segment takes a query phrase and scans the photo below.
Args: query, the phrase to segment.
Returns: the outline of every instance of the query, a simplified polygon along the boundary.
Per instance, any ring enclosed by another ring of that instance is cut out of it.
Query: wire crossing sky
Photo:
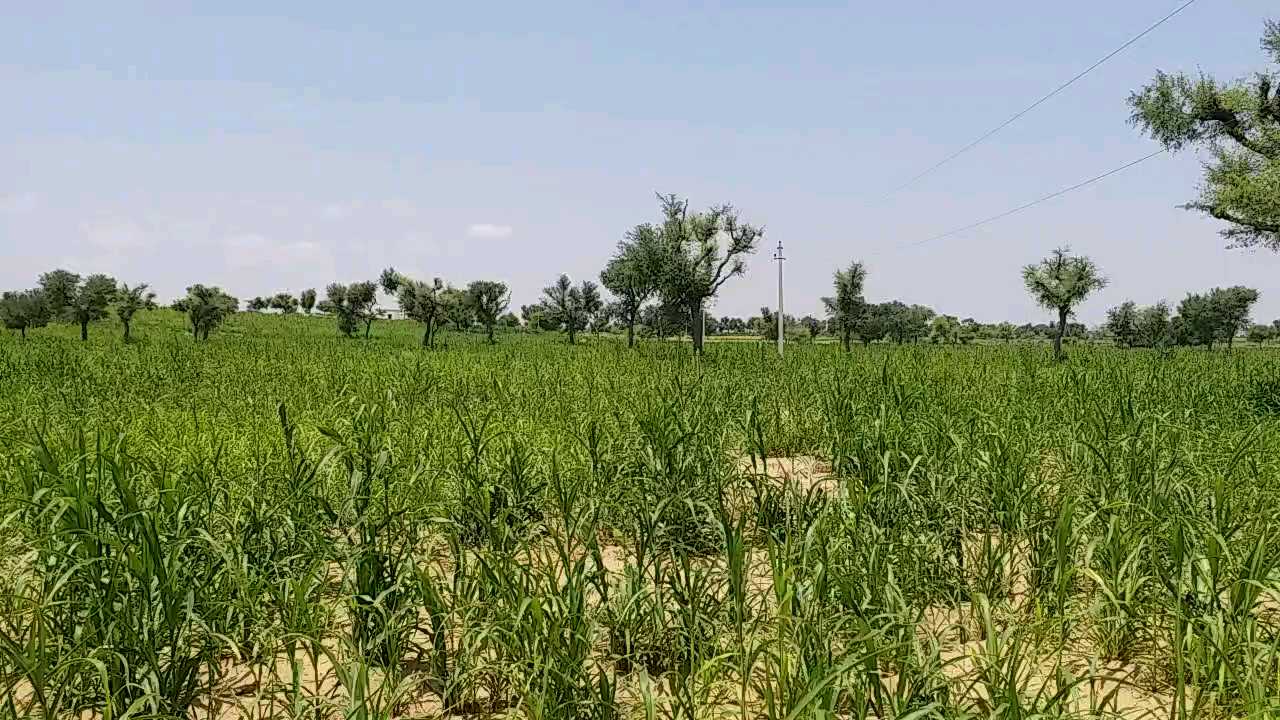
[[[901,191],[982,143],[1044,103],[1056,96],[1099,67],[1177,15],[1198,0],[1187,0],[1183,4],[1089,66],[1032,103],[1014,114],[1001,123],[912,177],[905,182],[893,188],[889,194]]]

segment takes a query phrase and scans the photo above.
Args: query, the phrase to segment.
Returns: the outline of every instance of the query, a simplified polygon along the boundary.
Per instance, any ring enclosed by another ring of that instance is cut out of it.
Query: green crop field
[[[418,324],[378,321],[369,340],[338,338],[330,319],[239,314],[205,343],[194,343],[177,312],[144,313],[129,344],[104,329],[82,344],[73,325],[0,341],[0,717],[27,718],[392,718],[457,714],[543,718],[1275,717],[1280,705],[1280,353],[1267,349],[1145,351],[1075,345],[1065,363],[1051,363],[1048,345],[888,346],[798,345],[781,361],[765,343],[715,343],[697,360],[684,343],[586,337],[571,347],[558,334],[442,335],[433,351],[420,347]]]

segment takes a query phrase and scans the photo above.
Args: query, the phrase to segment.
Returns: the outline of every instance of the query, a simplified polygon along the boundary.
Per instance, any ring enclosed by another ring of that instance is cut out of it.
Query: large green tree
[[[479,280],[469,283],[467,290],[468,302],[476,319],[485,327],[487,340],[490,344],[494,343],[494,329],[500,316],[506,311],[510,301],[510,293],[506,284],[498,281],[490,281]]]
[[[937,344],[954,344],[959,342],[961,326],[959,319],[954,316],[944,314],[936,316],[930,324],[930,331],[929,336],[930,342]]]
[[[1108,309],[1106,322],[1104,327],[1118,345],[1125,347],[1132,347],[1136,345],[1138,340],[1138,312],[1136,304],[1132,301],[1125,301],[1121,305]]]
[[[88,340],[88,324],[107,317],[108,310],[115,297],[117,287],[114,279],[104,274],[94,274],[82,279],[80,275],[64,270],[54,270],[41,276],[39,281],[52,314],[66,322],[79,325],[82,342]]]
[[[562,274],[555,283],[544,289],[543,305],[545,309],[544,317],[560,329],[567,333],[570,344],[575,344],[577,333],[588,327],[594,315],[602,309],[603,303],[597,286],[589,281],[583,281],[575,287],[568,276]]]
[[[52,315],[43,291],[38,289],[24,291],[4,292],[0,297],[0,322],[3,322],[5,328],[19,331],[21,336],[25,341],[27,329],[46,327]]]
[[[1100,273],[1095,263],[1085,256],[1071,256],[1068,248],[1059,248],[1039,263],[1025,266],[1022,274],[1026,288],[1040,306],[1056,312],[1058,316],[1057,330],[1054,336],[1053,345],[1055,359],[1062,359],[1062,339],[1066,332],[1068,318],[1073,314],[1076,307],[1095,291],[1105,286],[1108,282]]]
[[[635,328],[644,305],[658,290],[662,270],[658,228],[647,223],[634,227],[619,244],[614,254],[600,276],[602,285],[617,298],[615,309],[616,316],[626,325],[628,348],[635,345]]]
[[[836,270],[834,277],[834,296],[821,298],[830,320],[830,326],[841,338],[843,348],[847,353],[850,349],[860,318],[867,308],[862,293],[867,271],[860,262],[852,262],[847,269]]]
[[[219,326],[238,309],[239,301],[226,293],[219,287],[197,284],[187,288],[187,296],[183,305],[186,310],[194,339],[207,341],[211,331]]]
[[[376,309],[376,302],[378,285],[370,280],[350,284],[332,283],[326,287],[326,299],[320,306],[321,310],[332,314],[337,318],[339,331],[350,338],[357,330],[360,324],[364,325],[365,340],[370,337],[372,325],[377,316]]]
[[[664,218],[659,230],[659,260],[658,287],[664,301],[685,311],[695,354],[703,353],[703,333],[702,320],[707,302],[715,297],[726,281],[745,272],[745,258],[756,250],[762,230],[741,220],[737,212],[729,205],[716,206],[702,212],[689,212],[688,202],[672,194],[659,197]]]
[[[278,310],[283,314],[288,315],[294,314],[297,312],[299,305],[298,299],[289,293],[283,292],[272,296],[269,300],[269,307]]]
[[[303,291],[300,296],[300,306],[304,313],[310,315],[315,307],[317,299],[317,295],[314,288],[310,288]]]
[[[156,293],[149,291],[148,284],[140,284],[132,287],[122,283],[117,290],[116,314],[123,327],[123,340],[128,343],[131,339],[131,325],[134,317],[138,311],[155,309],[156,305],[155,301]]]
[[[467,331],[475,324],[476,317],[467,292],[463,289],[447,286],[440,293],[442,305],[447,321],[458,331]]]
[[[1135,323],[1137,344],[1143,347],[1150,347],[1163,348],[1171,343],[1170,317],[1171,311],[1168,303],[1161,301],[1154,305],[1141,308],[1137,311]]]
[[[1249,313],[1260,296],[1252,287],[1236,286],[1232,287],[1216,287],[1207,294],[1211,304],[1216,307],[1216,314],[1219,319],[1219,328],[1217,328],[1217,339],[1225,343],[1229,351],[1237,333],[1243,333],[1249,326]]]
[[[422,323],[424,327],[422,342],[424,347],[434,347],[436,333],[445,321],[445,311],[443,293],[447,288],[441,278],[434,278],[430,283],[406,278],[402,278],[395,286],[399,305],[409,319]]]
[[[1280,92],[1277,88],[1277,72],[1272,68],[1251,78],[1223,83],[1203,73],[1196,76],[1158,72],[1152,82],[1130,96],[1131,121],[1170,151],[1178,151],[1188,147],[1204,151],[1208,158],[1199,197],[1185,206],[1228,223],[1222,234],[1235,247],[1263,246],[1280,252]],[[1280,64],[1280,23],[1266,22],[1262,45],[1274,64]]]

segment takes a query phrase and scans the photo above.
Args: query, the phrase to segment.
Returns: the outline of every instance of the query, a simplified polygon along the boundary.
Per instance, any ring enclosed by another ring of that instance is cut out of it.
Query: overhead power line
[[[1008,217],[1048,201],[1098,182],[1167,152],[1167,149],[1161,149],[1109,171],[1037,199],[1007,211],[952,230],[907,244],[912,246],[916,246],[953,236]]]
[[[971,150],[1072,85],[1179,14],[1198,0],[1187,0],[1183,4],[1088,67],[1023,109],[1017,112],[1001,123],[912,177],[889,191],[886,196],[899,192]]]

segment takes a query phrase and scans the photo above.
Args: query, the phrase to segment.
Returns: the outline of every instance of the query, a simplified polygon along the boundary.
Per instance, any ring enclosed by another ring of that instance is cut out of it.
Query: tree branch
[[[1243,147],[1264,157],[1275,159],[1277,155],[1276,149],[1250,138],[1246,132],[1236,112],[1222,107],[1215,102],[1215,106],[1205,111],[1202,117],[1206,120],[1216,122],[1220,124],[1224,133],[1233,140]]]
[[[1261,221],[1254,221],[1246,220],[1234,215],[1221,207],[1202,203],[1189,203],[1183,208],[1203,211],[1217,219],[1230,223],[1252,229],[1256,231],[1280,234],[1280,223],[1273,223]]]

